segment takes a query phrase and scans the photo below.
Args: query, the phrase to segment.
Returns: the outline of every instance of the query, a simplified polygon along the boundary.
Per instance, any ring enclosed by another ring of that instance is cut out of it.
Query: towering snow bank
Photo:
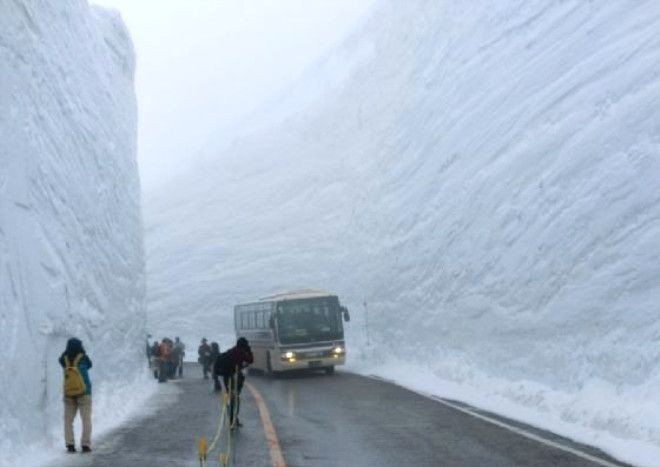
[[[621,454],[638,439],[651,450],[660,448],[660,320],[660,110],[660,5],[656,2],[531,2],[527,1],[435,2],[400,2],[383,0],[368,23],[328,59],[355,64],[348,76],[319,93],[315,103],[297,106],[293,116],[216,149],[218,162],[206,162],[163,192],[149,194],[146,204],[150,319],[165,331],[168,324],[193,334],[231,333],[230,305],[274,289],[311,285],[336,290],[359,313],[363,299],[369,303],[371,331],[381,361],[414,360],[442,381],[469,388],[474,401],[502,401],[535,414],[534,421],[611,448],[617,438]],[[307,75],[307,80],[320,80],[323,66]]]
[[[0,464],[18,465],[10,456],[18,452],[35,452],[24,447],[27,442],[44,441],[51,427],[56,427],[58,447],[61,443],[61,374],[56,361],[68,337],[80,336],[95,364],[91,374],[98,404],[109,394],[110,385],[133,378],[143,361],[144,298],[143,253],[136,156],[136,109],[133,88],[134,57],[130,39],[118,15],[89,7],[84,1],[16,1],[0,3],[0,338],[3,351],[0,360]],[[107,415],[99,411],[94,418],[102,421]]]

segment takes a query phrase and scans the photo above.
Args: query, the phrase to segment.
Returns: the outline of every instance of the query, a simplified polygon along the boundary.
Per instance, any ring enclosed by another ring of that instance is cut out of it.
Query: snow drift
[[[0,6],[0,337],[4,349],[0,364],[0,395],[0,465],[35,465],[15,459],[17,453],[40,453],[34,445],[26,449],[27,442],[61,447],[61,372],[56,362],[69,336],[80,336],[94,363],[92,375],[95,398],[95,422],[102,427],[109,414],[101,409],[112,396],[112,387],[134,379],[144,361],[144,259],[142,241],[139,184],[136,162],[136,108],[133,87],[134,57],[130,39],[118,15],[91,7],[81,1],[4,1]]]
[[[290,113],[247,120],[241,138],[214,142],[195,170],[146,198],[149,323],[162,332],[180,331],[191,337],[232,336],[231,305],[275,289],[312,286],[335,290],[357,315],[368,302],[375,351],[364,372],[414,362],[437,380],[437,395],[456,385],[475,395],[471,400],[510,414],[534,414],[527,419],[605,448],[627,458],[646,463],[660,451],[660,325],[660,91],[660,5],[656,2],[509,1],[453,2],[383,0],[346,43],[310,72],[280,103]],[[351,348],[362,343],[354,320]]]

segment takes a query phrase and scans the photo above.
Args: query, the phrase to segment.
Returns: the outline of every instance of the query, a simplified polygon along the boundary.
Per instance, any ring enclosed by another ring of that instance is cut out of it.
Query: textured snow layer
[[[660,449],[660,281],[660,6],[659,2],[508,1],[452,2],[382,0],[370,20],[328,58],[341,76],[328,80],[325,66],[314,68],[284,101],[290,116],[273,118],[250,134],[248,121],[244,136],[205,151],[213,156],[163,190],[146,196],[149,321],[160,332],[179,332],[191,338],[232,335],[231,304],[274,290],[309,286],[335,290],[354,311],[349,346],[361,346],[362,301],[368,302],[375,363],[398,359],[413,360],[439,380],[462,385],[486,399],[503,399],[538,414],[538,423],[561,428],[566,422],[606,448],[608,436]]]
[[[56,361],[70,335],[80,336],[95,365],[91,371],[97,408],[106,406],[119,384],[134,380],[143,364],[144,296],[144,260],[141,226],[139,183],[136,162],[136,109],[133,88],[134,58],[130,39],[118,15],[90,7],[84,1],[18,1],[0,2],[0,340],[4,352],[0,362],[0,395],[0,465],[28,465],[12,459],[16,453],[40,452],[38,447],[25,448],[27,442],[61,447],[61,372]],[[94,418],[101,425],[114,415],[99,411]]]

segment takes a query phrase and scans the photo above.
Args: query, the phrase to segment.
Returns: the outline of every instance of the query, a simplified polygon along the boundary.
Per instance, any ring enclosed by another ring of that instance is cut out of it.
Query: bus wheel
[[[335,370],[334,366],[329,366],[331,367],[325,367],[324,370],[327,375],[329,375],[333,374]]]

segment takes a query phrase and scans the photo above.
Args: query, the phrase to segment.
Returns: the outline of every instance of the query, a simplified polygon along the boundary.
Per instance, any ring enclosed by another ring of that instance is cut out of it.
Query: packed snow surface
[[[0,361],[0,465],[35,465],[35,458],[47,456],[53,446],[63,450],[62,427],[62,375],[57,360],[70,336],[80,337],[93,362],[94,416],[96,428],[106,427],[132,405],[140,390],[126,393],[126,386],[140,380],[140,369],[144,367],[144,260],[141,226],[139,183],[136,162],[136,109],[133,88],[134,58],[130,39],[118,15],[91,7],[82,1],[19,1],[0,2],[0,340],[3,352]],[[18,455],[31,455],[31,461],[17,459]]]
[[[231,305],[279,290],[315,286],[336,292],[357,317],[349,325],[349,356],[366,373],[380,373],[402,362],[416,365],[401,384],[435,381],[435,394],[474,395],[470,401],[510,414],[535,414],[525,419],[598,445],[627,459],[647,464],[660,450],[660,129],[660,4],[656,1],[410,1],[382,0],[349,39],[304,76],[289,94],[244,123],[242,136],[210,142],[196,168],[161,190],[146,194],[149,326],[159,333],[219,339],[225,346],[233,334]],[[367,302],[371,348],[365,348],[363,302]]]

